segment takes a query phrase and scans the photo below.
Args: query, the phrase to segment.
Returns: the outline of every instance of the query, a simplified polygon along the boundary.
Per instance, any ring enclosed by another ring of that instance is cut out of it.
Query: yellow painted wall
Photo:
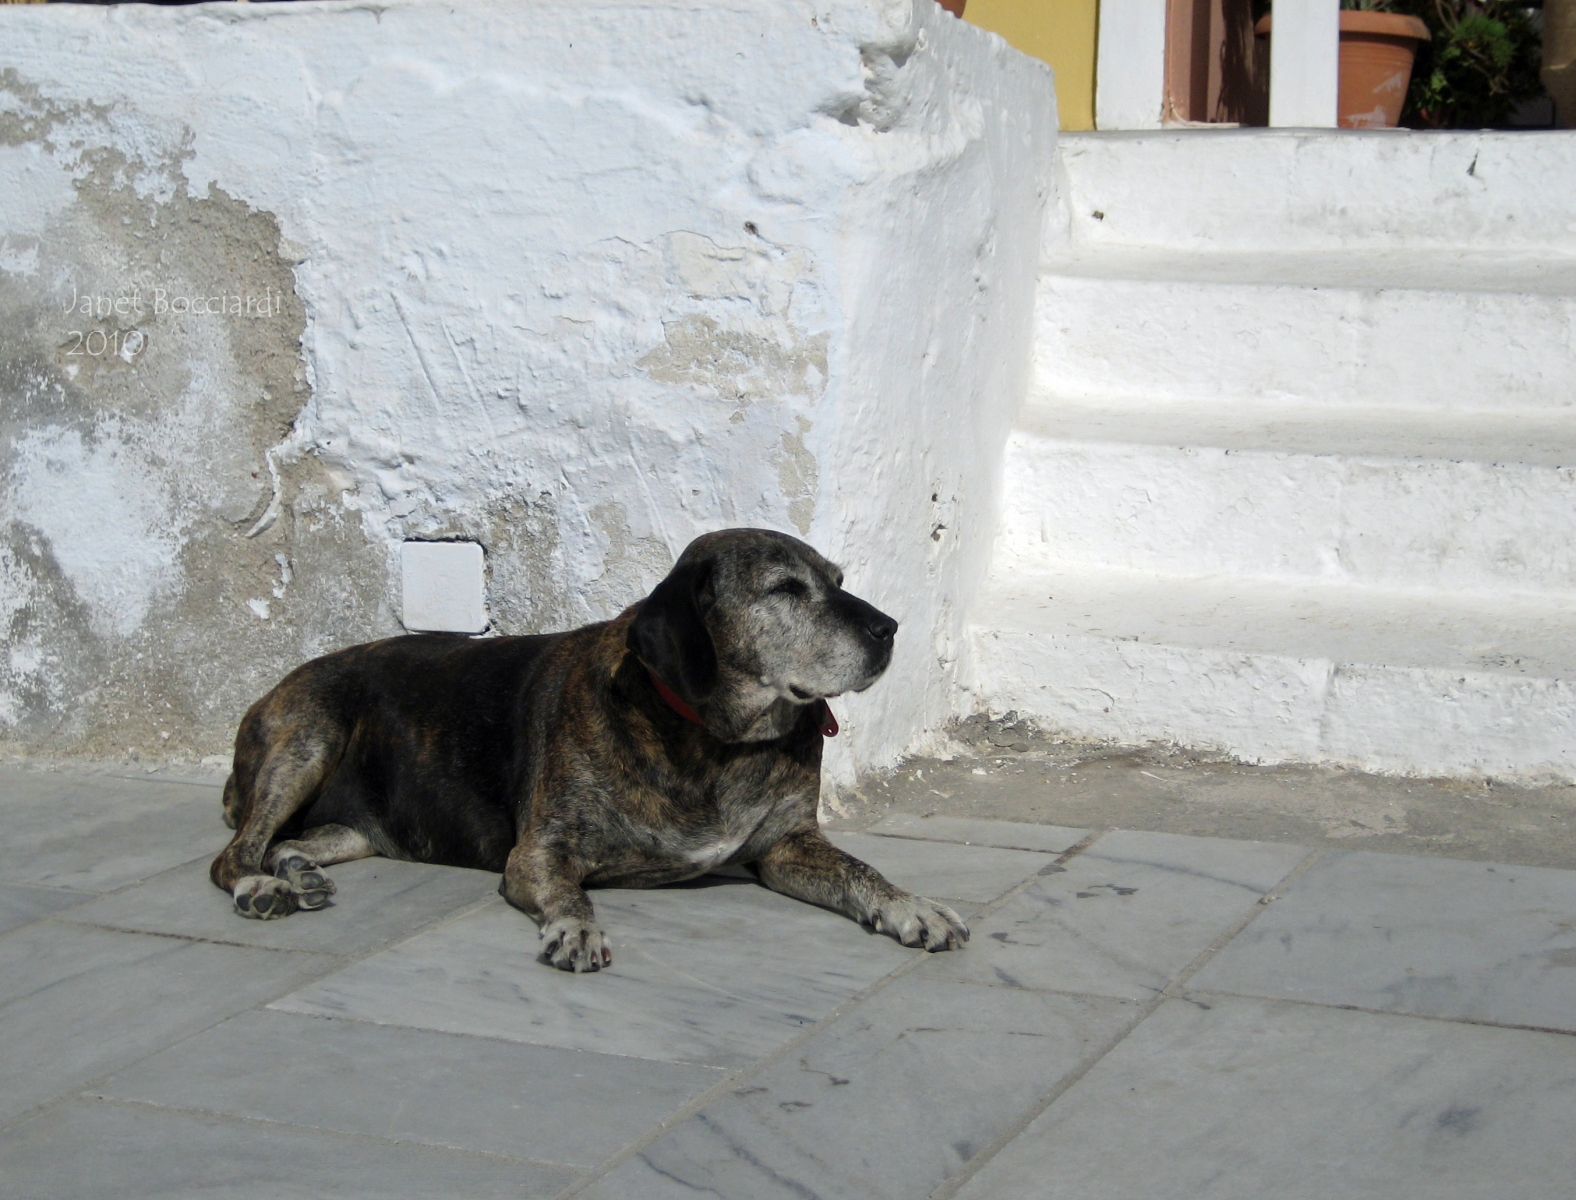
[[[1000,35],[1017,49],[1053,66],[1061,129],[1069,130],[1089,130],[1094,128],[1094,96],[1098,0],[966,0],[965,17],[971,23]]]

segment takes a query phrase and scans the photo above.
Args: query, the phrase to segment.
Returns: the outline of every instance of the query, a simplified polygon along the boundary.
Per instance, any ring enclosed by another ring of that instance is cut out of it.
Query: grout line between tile
[[[1519,1032],[1532,1032],[1576,1038],[1576,1029],[1496,1021],[1484,1018],[1462,1017],[1373,1008],[1354,1004],[1345,1004],[1294,997],[1238,992],[1220,988],[1209,988],[1186,992],[1176,997],[1197,1004],[1201,1003],[1198,997],[1219,997],[1314,1007],[1338,1011],[1346,1011],[1375,1016],[1449,1023]]]
[[[217,945],[232,948],[298,955],[309,955],[327,959],[337,964],[348,962],[347,958],[330,950],[293,948],[261,945],[253,943],[229,941],[183,933],[131,928],[73,919],[67,915],[69,909],[56,914],[48,914],[17,929],[28,928],[41,921],[70,925],[75,928],[93,930],[101,932],[151,937],[202,945]]]
[[[878,832],[867,829],[860,831],[833,831],[857,833],[862,836],[877,837],[892,840],[904,840],[934,845],[953,846],[974,849],[996,849],[1022,853],[1029,853],[1052,856],[1062,852],[1022,846],[1007,846],[994,843],[976,842],[962,842],[950,839],[929,838],[914,834],[895,832]]]
[[[880,991],[917,969],[930,955],[921,951],[880,979],[846,999],[821,1018],[748,1067],[730,1070],[726,1076],[676,1110],[656,1126],[611,1155],[586,1175],[555,1196],[553,1200],[569,1200],[600,1180],[712,1103],[737,1089],[739,1085],[773,1065]],[[1098,840],[1101,830],[1088,835],[1036,872],[980,907],[972,919],[979,920],[989,916],[1027,889],[1045,875],[1061,871],[1064,863],[1081,853]]]
[[[205,788],[222,791],[225,785],[223,780],[201,779],[188,776],[164,776],[157,773],[147,773],[139,775],[121,772],[102,772],[95,777],[106,778],[139,783],[160,783]]]
[[[1315,849],[1301,860],[1251,907],[1247,913],[1213,941],[1179,972],[1151,999],[1143,1003],[1135,1016],[1069,1073],[1061,1078],[1047,1095],[967,1162],[958,1174],[945,1181],[928,1196],[926,1200],[950,1200],[1001,1151],[1083,1078],[1168,999],[1185,999],[1184,984],[1245,928],[1292,883],[1314,864],[1325,852]]]
[[[1060,868],[1068,861],[1090,848],[1109,830],[1097,830],[1089,833],[1055,858],[1051,865]],[[1048,868],[1041,868],[1040,875],[1052,873]]]
[[[1081,991],[1070,989],[1027,985],[1021,983],[1005,984],[1001,982],[967,978],[946,979],[947,984],[960,987],[1013,991],[1038,995],[1059,996],[1078,999],[1107,1001],[1130,1005],[1149,1003],[1148,999],[1091,991]]]
[[[96,892],[50,884],[9,880],[0,880],[0,886],[30,889],[64,895],[79,896],[86,900],[96,898],[110,893]]]
[[[94,891],[55,885],[13,880],[0,880],[6,886],[34,888],[72,895],[79,895],[85,899],[97,899],[114,896],[150,882],[165,874],[189,867],[196,863],[210,861],[218,851],[204,853],[160,869],[152,874],[133,879],[104,891]]]

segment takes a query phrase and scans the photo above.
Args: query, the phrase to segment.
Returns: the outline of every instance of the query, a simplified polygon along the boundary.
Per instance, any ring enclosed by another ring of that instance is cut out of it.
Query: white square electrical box
[[[484,554],[481,546],[473,542],[440,542],[406,541],[402,547],[402,621],[407,629],[413,631],[481,633],[487,626],[484,598]]]

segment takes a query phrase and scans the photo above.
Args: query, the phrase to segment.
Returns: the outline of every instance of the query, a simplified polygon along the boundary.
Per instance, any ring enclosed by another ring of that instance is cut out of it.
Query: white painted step
[[[1576,779],[1576,600],[1442,595],[1337,585],[1176,576],[1111,569],[1032,573],[998,566],[972,619],[970,674],[978,706],[994,711],[1017,710],[1057,734],[1130,743],[1174,743],[1266,762],[1330,762],[1383,772]]]
[[[1509,132],[1307,131],[1253,129],[1061,134],[1058,150],[1065,174],[1070,237],[1091,246],[1139,246],[1210,250],[1309,250],[1477,247],[1484,250],[1576,255],[1576,204],[1571,193],[1576,174],[1576,132]]]
[[[1330,411],[1324,406],[1083,401],[1035,395],[1020,414],[1006,448],[999,558],[1036,570],[1079,564],[1190,574],[1227,573],[1408,588],[1576,593],[1576,410],[1472,413],[1407,409]]]
[[[1175,400],[1255,400],[1478,409],[1576,406],[1576,257],[1444,252],[1211,253],[1111,247],[1060,252],[1042,267],[1036,310],[1035,382],[1040,390],[1068,396],[1141,396]]]

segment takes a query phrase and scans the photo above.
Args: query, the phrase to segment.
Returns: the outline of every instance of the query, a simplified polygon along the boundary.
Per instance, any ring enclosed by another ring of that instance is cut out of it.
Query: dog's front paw
[[[602,931],[590,923],[577,919],[560,919],[548,924],[541,929],[542,950],[538,961],[544,961],[562,970],[579,972],[594,972],[610,965],[612,958],[610,943]]]
[[[915,895],[905,894],[879,905],[871,922],[877,931],[888,934],[907,946],[922,946],[930,952],[958,949],[969,939],[969,928],[955,912],[946,906]]]

